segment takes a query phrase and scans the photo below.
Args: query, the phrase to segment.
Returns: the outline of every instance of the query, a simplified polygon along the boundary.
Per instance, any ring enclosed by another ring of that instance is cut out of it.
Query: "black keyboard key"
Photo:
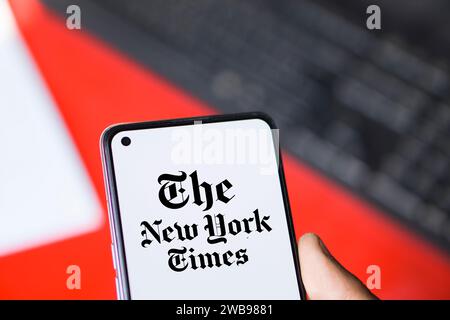
[[[370,58],[374,63],[383,68],[388,72],[392,73],[404,80],[426,91],[431,94],[443,97],[448,93],[450,84],[449,79],[449,75],[440,68],[432,65],[419,58],[419,57],[411,53],[411,51],[403,48],[403,44],[395,43],[392,41],[380,42],[380,46],[374,50]]]

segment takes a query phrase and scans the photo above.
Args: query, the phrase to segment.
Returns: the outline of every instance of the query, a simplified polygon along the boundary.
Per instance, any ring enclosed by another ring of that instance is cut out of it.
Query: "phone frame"
[[[195,122],[208,123],[225,122],[243,120],[259,119],[264,121],[269,125],[270,129],[279,129],[271,117],[265,113],[259,112],[249,112],[247,113],[242,113],[218,115],[212,115],[196,117],[145,122],[127,123],[119,124],[108,127],[103,132],[100,139],[100,145],[106,193],[106,196],[112,242],[112,251],[114,267],[116,274],[116,286],[118,299],[123,299],[127,300],[132,299],[130,291],[126,255],[124,247],[123,234],[117,190],[111,144],[113,137],[120,132],[143,129],[160,128],[198,124]],[[304,300],[306,296],[301,276],[297,246],[297,242],[294,229],[286,185],[281,153],[281,148],[275,148],[275,152],[278,152],[278,172],[285,210],[286,217],[291,245],[293,262],[294,262],[300,298]]]

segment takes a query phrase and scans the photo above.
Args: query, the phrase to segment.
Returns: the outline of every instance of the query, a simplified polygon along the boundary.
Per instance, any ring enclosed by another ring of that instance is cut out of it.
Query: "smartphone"
[[[278,130],[270,117],[262,113],[245,113],[115,125],[106,129],[100,139],[110,222],[118,299],[200,299],[204,300],[285,299],[304,299],[304,293],[299,268],[295,237],[287,194],[279,146]]]

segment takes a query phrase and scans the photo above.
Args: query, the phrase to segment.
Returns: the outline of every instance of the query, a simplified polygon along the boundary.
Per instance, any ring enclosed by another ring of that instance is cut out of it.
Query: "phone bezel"
[[[223,122],[243,120],[258,119],[265,121],[271,129],[279,129],[271,117],[265,113],[259,112],[249,112],[247,113],[242,113],[218,115],[213,115],[146,122],[126,123],[111,126],[105,129],[101,136],[101,151],[108,209],[113,252],[113,256],[116,275],[116,283],[119,299],[132,299],[129,285],[128,270],[126,262],[126,255],[123,240],[123,233],[117,191],[111,144],[113,137],[120,132],[143,129],[160,128],[189,125],[195,124],[196,122],[207,123]],[[302,300],[306,298],[305,292],[301,276],[297,247],[297,243],[286,185],[281,153],[281,148],[274,148],[278,153],[278,172],[285,210],[292,252],[297,278],[299,293]]]

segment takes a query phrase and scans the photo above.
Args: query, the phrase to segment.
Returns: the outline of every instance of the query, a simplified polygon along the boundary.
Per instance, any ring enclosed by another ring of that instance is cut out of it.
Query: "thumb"
[[[345,300],[357,300],[376,299],[376,297],[363,285],[361,281],[343,267],[331,255],[319,237],[311,232],[302,236],[299,242],[299,255],[302,279],[307,293],[310,299],[314,300],[318,299]]]

